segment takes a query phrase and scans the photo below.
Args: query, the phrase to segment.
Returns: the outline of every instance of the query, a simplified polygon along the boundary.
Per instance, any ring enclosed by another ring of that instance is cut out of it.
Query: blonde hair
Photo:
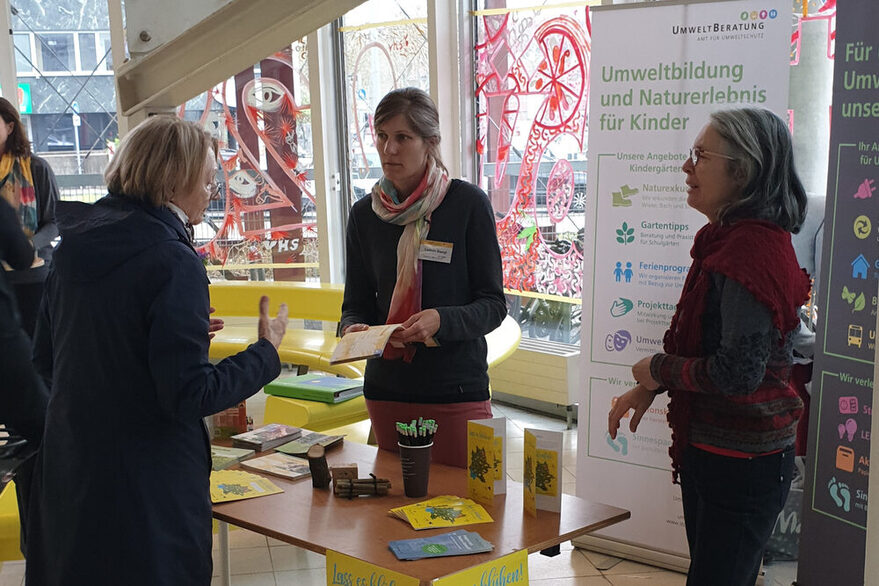
[[[176,191],[183,192],[196,190],[203,180],[206,159],[210,149],[217,153],[216,140],[200,126],[172,115],[156,115],[139,124],[126,135],[104,174],[105,182],[110,193],[159,207],[169,202]]]

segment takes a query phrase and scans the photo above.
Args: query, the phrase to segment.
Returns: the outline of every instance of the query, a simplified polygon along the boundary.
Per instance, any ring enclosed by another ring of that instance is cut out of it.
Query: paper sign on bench
[[[525,428],[525,444],[523,478],[523,499],[525,510],[530,514],[536,514],[530,507],[539,510],[546,510],[560,513],[562,496],[561,484],[563,445],[563,434],[559,432]],[[529,487],[533,481],[533,495],[529,494]],[[533,500],[533,506],[529,500]]]
[[[432,581],[432,586],[476,586],[500,584],[507,586],[525,586],[529,583],[528,570],[528,555],[527,550],[521,550],[487,563]]]
[[[326,586],[361,586],[365,585],[382,586],[419,586],[420,582],[418,579],[371,564],[353,557],[332,550],[326,549]]]

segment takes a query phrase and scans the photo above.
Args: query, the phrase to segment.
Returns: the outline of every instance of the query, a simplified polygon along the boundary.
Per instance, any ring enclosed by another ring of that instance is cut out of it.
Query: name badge
[[[453,247],[453,243],[427,240],[422,240],[418,254],[418,259],[424,261],[441,262],[447,264],[451,262]]]

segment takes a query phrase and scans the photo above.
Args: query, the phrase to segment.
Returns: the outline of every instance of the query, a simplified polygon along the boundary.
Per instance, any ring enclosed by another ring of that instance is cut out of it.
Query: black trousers
[[[718,455],[690,446],[685,453],[680,476],[685,523],[691,559],[686,586],[754,586],[759,571],[765,546],[788,495],[794,466],[794,450],[792,446],[779,453],[751,458],[738,458]]]

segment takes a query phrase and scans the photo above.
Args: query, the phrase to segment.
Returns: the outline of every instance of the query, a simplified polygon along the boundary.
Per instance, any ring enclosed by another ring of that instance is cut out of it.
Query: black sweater
[[[374,359],[368,361],[365,375],[364,394],[368,399],[428,403],[447,403],[463,401],[481,401],[489,398],[485,334],[499,326],[506,314],[501,261],[491,206],[485,194],[477,186],[454,179],[441,205],[433,212],[427,240],[453,243],[451,263],[423,261],[422,309],[435,308],[440,316],[440,327],[435,336],[440,347],[429,348],[419,344],[413,361]],[[352,207],[347,229],[347,275],[342,312],[341,329],[356,323],[378,325],[386,322],[396,278],[397,243],[405,227],[384,222],[376,216],[371,207],[371,199],[368,195]]]

